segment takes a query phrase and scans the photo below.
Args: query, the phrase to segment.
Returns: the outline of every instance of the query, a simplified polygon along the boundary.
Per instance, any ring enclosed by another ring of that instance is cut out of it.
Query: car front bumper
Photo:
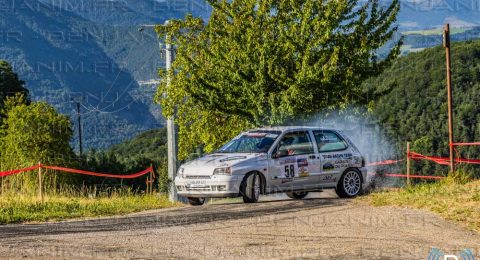
[[[242,176],[229,176],[216,175],[212,176],[194,176],[196,177],[188,176],[184,178],[177,176],[175,179],[175,186],[178,195],[183,197],[202,198],[214,198],[237,197],[239,194],[240,186],[243,179]]]

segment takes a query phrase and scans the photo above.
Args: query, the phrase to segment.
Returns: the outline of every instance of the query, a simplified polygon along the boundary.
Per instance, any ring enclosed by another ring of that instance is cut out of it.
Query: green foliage
[[[207,24],[201,19],[188,16],[183,20],[174,20],[168,25],[155,28],[161,37],[168,35],[171,43],[175,44],[177,50],[172,70],[159,72],[162,79],[156,99],[162,104],[165,117],[171,117],[176,109],[180,133],[180,155],[183,159],[192,147],[201,144],[214,145],[205,149],[210,151],[246,127],[268,124],[279,124],[289,119],[308,116],[323,109],[342,106],[355,102],[367,102],[357,97],[363,92],[360,83],[367,78],[378,73],[398,55],[400,42],[396,43],[385,59],[378,61],[376,51],[388,41],[396,30],[393,26],[399,9],[399,1],[394,1],[386,8],[381,8],[376,0],[362,5],[358,0],[328,1],[306,0],[299,1],[279,0],[260,1],[256,0],[208,0],[214,9]],[[171,84],[167,79],[167,73],[171,78]]]
[[[119,161],[128,164],[133,161],[140,161],[144,159],[147,159],[158,162],[162,160],[166,156],[167,150],[166,144],[167,142],[167,135],[165,127],[160,129],[155,129],[144,132],[138,135],[130,140],[117,145],[112,146],[109,151],[116,155]]]
[[[110,173],[128,174],[140,171],[150,166],[154,166],[156,177],[156,182],[159,192],[168,192],[167,150],[166,143],[167,137],[166,128],[150,130],[140,134],[131,140],[113,146],[105,151],[99,151],[91,150],[82,158],[78,164],[80,168],[92,171]],[[82,177],[83,183],[88,186],[96,186],[101,182],[104,187],[100,188],[124,185],[132,187],[136,189],[145,187],[145,181],[146,177],[130,180],[125,180],[107,179],[95,177]]]
[[[375,89],[378,93],[387,93],[377,101],[373,112],[384,127],[389,138],[396,143],[398,152],[404,153],[406,141],[412,141],[412,150],[428,155],[448,157],[449,153],[448,140],[446,75],[445,66],[445,50],[440,46],[417,53],[413,53],[399,59],[379,76],[365,82],[365,88]],[[480,141],[480,109],[477,104],[480,100],[480,41],[468,41],[470,42],[452,43],[452,76],[454,107],[454,136],[456,142],[467,142]],[[447,174],[447,167],[427,162],[414,162],[415,172],[426,172],[440,175]],[[457,147],[458,156],[469,158],[480,158],[480,147]],[[463,166],[463,170],[471,171],[474,166]]]
[[[73,134],[69,117],[60,114],[51,106],[44,102],[35,102],[31,104],[26,104],[23,96],[18,95],[13,97],[7,97],[5,101],[5,108],[3,111],[6,117],[2,119],[2,126],[0,130],[0,170],[16,169],[35,165],[39,162],[51,165],[68,165],[74,156],[69,143]],[[37,183],[36,173],[27,173],[10,177],[2,181],[2,188],[17,189],[27,192],[32,192],[36,189]],[[57,183],[68,182],[69,178],[64,175],[46,175],[44,183],[47,188],[54,188]]]
[[[66,162],[71,159],[72,153],[69,143],[73,133],[70,120],[67,116],[59,114],[52,106],[44,102],[36,102],[29,105],[25,104],[17,105],[6,112],[7,117],[4,121],[4,134],[2,138],[2,157],[7,158],[14,158],[18,161],[24,162],[31,165],[39,161],[52,164]]]
[[[24,86],[24,81],[20,80],[17,75],[13,70],[10,64],[4,60],[0,60],[0,110],[2,110],[4,105],[4,100],[8,97],[12,97],[18,94],[22,94],[27,98],[28,91]],[[2,115],[0,111],[0,118]]]
[[[97,217],[131,213],[144,210],[155,209],[179,206],[179,204],[169,202],[167,197],[163,196],[149,195],[140,196],[132,191],[117,191],[117,193],[95,198],[78,197],[69,195],[46,197],[46,203],[41,203],[36,197],[17,195],[9,195],[0,197],[0,224],[28,222],[35,221],[47,221],[52,220],[56,221],[66,219],[85,217]]]
[[[449,184],[447,183],[454,184],[465,184],[474,180],[474,173],[471,171],[466,171],[465,169],[459,168],[461,169],[456,169],[456,171],[452,174],[450,174],[445,178],[441,181],[443,182]]]

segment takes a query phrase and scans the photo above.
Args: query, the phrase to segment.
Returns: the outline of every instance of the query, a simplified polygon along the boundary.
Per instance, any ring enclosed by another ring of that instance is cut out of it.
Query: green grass
[[[15,195],[0,196],[0,224],[30,222],[34,222],[55,221],[74,218],[95,217],[117,215],[137,212],[145,210],[156,209],[178,206],[181,204],[171,203],[165,196],[128,194],[126,195],[113,195],[108,197],[94,198],[67,196],[56,196],[46,197],[43,204],[36,196],[20,195]]]
[[[428,210],[438,214],[444,218],[459,223],[479,232],[480,232],[480,181],[469,182],[464,184],[453,181],[451,178],[447,178],[446,180],[432,184],[426,184],[414,186],[410,188],[390,190],[385,190],[372,193],[359,199],[366,201],[374,206],[393,206],[422,209]]]

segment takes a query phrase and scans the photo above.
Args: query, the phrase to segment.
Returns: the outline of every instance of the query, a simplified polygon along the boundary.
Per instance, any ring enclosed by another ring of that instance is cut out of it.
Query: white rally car
[[[361,192],[366,179],[365,161],[357,148],[341,131],[315,127],[275,127],[247,131],[239,135],[215,152],[184,164],[179,168],[175,183],[178,195],[188,198],[191,205],[202,205],[206,198],[233,197],[243,197],[243,202],[250,203],[258,202],[259,195],[280,192],[284,192],[290,197],[296,199],[302,199],[311,191],[320,191],[331,188],[335,190],[339,197],[344,198],[354,197]]]

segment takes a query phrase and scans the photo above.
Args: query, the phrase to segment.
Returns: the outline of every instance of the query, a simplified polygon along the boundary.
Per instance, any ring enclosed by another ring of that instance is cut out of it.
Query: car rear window
[[[346,143],[339,135],[332,131],[324,130],[316,130],[318,131],[313,131],[317,144],[319,152],[327,152],[343,150],[347,148],[347,144]]]

